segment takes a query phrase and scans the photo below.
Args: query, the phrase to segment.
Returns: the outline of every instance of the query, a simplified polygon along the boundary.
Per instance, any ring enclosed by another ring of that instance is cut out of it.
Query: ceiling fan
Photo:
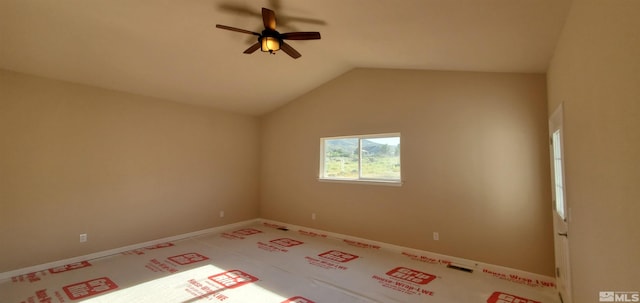
[[[244,51],[245,54],[250,54],[259,49],[264,52],[268,52],[272,54],[279,50],[283,51],[294,59],[301,57],[301,54],[288,44],[283,41],[286,40],[311,40],[320,39],[321,37],[319,32],[299,32],[279,33],[276,29],[276,19],[274,11],[266,8],[262,8],[262,17],[265,29],[260,33],[224,25],[216,24],[217,28],[234,31],[257,36],[257,42]]]

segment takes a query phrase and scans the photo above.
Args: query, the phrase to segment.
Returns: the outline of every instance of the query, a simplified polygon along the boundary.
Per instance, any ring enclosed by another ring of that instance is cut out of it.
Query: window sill
[[[318,182],[334,183],[353,184],[368,185],[389,186],[393,186],[398,187],[402,186],[404,182],[402,181],[394,181],[372,180],[365,180],[343,179],[330,179],[318,178]]]

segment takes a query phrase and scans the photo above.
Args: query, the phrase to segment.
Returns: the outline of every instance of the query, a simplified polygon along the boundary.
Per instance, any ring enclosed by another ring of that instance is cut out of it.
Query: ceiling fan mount
[[[283,51],[294,59],[301,57],[301,54],[283,40],[314,40],[321,39],[320,32],[299,32],[279,33],[276,29],[276,21],[275,12],[266,8],[262,8],[262,17],[265,29],[261,33],[219,24],[215,25],[218,28],[257,36],[257,42],[244,51],[245,54],[251,54],[260,48],[262,52],[267,52],[274,54],[279,50]]]

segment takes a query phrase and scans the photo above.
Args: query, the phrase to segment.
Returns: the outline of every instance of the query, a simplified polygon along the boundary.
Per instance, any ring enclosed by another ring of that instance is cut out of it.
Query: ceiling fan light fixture
[[[280,40],[275,37],[265,36],[261,38],[261,51],[273,53],[274,52],[280,50]]]
[[[292,32],[281,34],[275,29],[276,25],[275,14],[272,10],[263,7],[262,12],[263,25],[265,29],[260,33],[247,30],[219,24],[216,24],[216,28],[233,31],[256,36],[258,41],[252,45],[243,52],[245,54],[251,54],[259,49],[263,52],[267,52],[274,55],[276,51],[281,50],[294,59],[301,57],[301,54],[288,44],[283,41],[286,40],[315,40],[321,38],[319,32]]]

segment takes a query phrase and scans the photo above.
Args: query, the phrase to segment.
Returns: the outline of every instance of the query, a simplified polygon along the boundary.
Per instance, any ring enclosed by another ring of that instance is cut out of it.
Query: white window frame
[[[385,185],[394,186],[401,186],[403,182],[402,179],[402,149],[400,149],[399,159],[400,165],[400,176],[398,180],[390,179],[368,178],[361,177],[362,169],[362,141],[368,139],[398,137],[401,143],[402,141],[400,132],[395,133],[369,134],[363,135],[354,135],[344,136],[326,137],[320,138],[320,155],[318,180],[322,182],[348,183],[357,184]],[[358,178],[330,178],[324,177],[325,159],[325,140],[335,140],[337,139],[358,139],[358,149],[360,153],[358,161]]]

